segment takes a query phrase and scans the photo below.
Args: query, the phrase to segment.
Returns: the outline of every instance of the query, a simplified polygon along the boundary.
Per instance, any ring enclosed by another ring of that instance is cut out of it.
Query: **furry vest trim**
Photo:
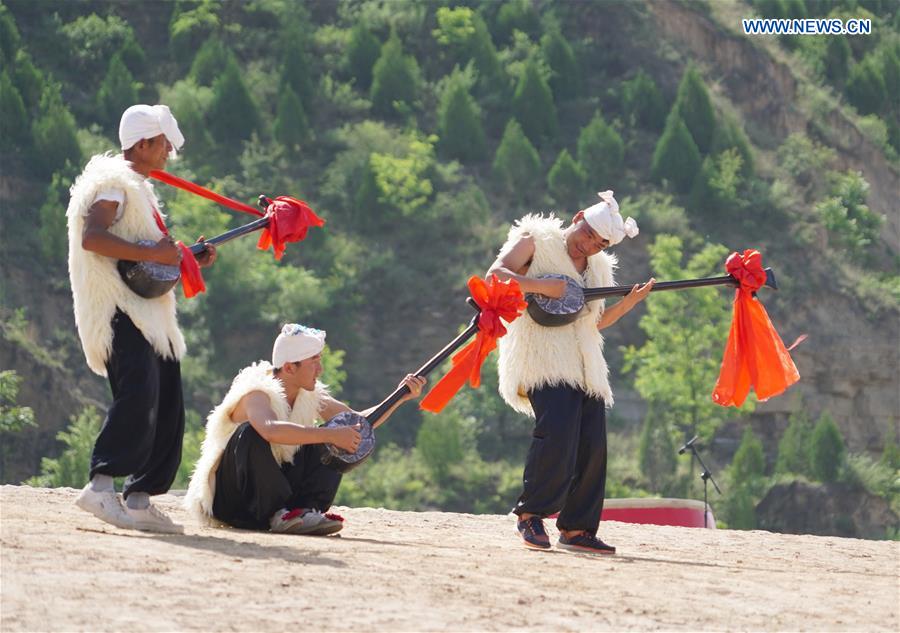
[[[245,368],[238,373],[224,399],[207,417],[206,432],[202,445],[201,455],[195,466],[183,505],[202,522],[215,522],[212,513],[215,490],[215,475],[227,444],[239,425],[232,420],[231,415],[243,397],[256,390],[266,394],[277,419],[302,426],[314,426],[322,405],[322,398],[328,395],[327,386],[317,381],[315,391],[300,390],[292,408],[287,402],[282,382],[272,374],[272,366],[267,362],[261,361]],[[279,464],[291,462],[296,452],[300,449],[300,445],[285,445],[272,443],[271,447],[273,456]]]
[[[587,303],[589,310],[588,314],[574,323],[561,327],[544,327],[538,324],[526,313],[508,325],[508,334],[499,339],[499,393],[515,411],[534,416],[527,394],[532,389],[548,385],[567,384],[580,388],[590,395],[602,397],[608,407],[614,402],[608,380],[608,368],[602,352],[603,338],[596,326],[604,307],[603,299]],[[583,275],[578,272],[566,249],[562,220],[552,215],[529,214],[517,221],[511,229],[503,250],[507,250],[526,234],[534,238],[535,252],[526,277],[537,277],[551,273],[566,274],[586,287],[609,286],[614,285],[613,272],[617,261],[614,255],[603,252],[589,257],[587,267]]]
[[[157,241],[164,236],[154,220],[153,211],[159,207],[152,185],[130,167],[121,155],[95,155],[72,186],[67,213],[69,246],[68,265],[74,304],[75,320],[88,365],[93,372],[106,376],[106,364],[111,351],[113,334],[111,321],[117,307],[126,313],[159,355],[168,359],[180,359],[185,351],[185,343],[177,322],[174,290],[155,299],[144,299],[130,290],[121,279],[117,270],[117,260],[86,250],[81,246],[85,219],[96,194],[105,189],[123,189],[126,198],[122,217],[109,228],[110,233],[130,242],[141,240]]]

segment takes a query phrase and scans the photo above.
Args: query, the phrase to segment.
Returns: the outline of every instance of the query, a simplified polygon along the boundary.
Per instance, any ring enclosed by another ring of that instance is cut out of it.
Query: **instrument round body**
[[[371,424],[364,416],[352,411],[345,411],[329,419],[323,426],[327,428],[337,428],[359,424],[361,439],[356,451],[352,453],[347,452],[331,444],[325,444],[321,456],[322,463],[342,473],[348,472],[359,465],[371,455],[375,447],[375,439],[374,430]]]
[[[176,284],[180,278],[180,266],[167,265],[146,261],[137,262],[128,260],[119,260],[117,264],[118,271],[125,284],[134,292],[144,298],[150,299],[162,296],[171,290]],[[141,246],[153,246],[155,242],[142,240],[136,243]]]
[[[527,310],[532,319],[541,326],[556,327],[567,325],[576,321],[583,315],[586,309],[586,303],[582,287],[572,278],[562,274],[547,274],[540,277],[542,279],[564,279],[567,284],[565,294],[560,298],[553,298],[538,294],[530,294],[526,295],[528,306]]]

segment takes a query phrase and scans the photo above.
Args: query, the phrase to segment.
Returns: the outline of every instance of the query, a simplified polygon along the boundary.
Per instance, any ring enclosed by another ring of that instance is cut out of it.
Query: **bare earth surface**
[[[900,631],[900,543],[751,532],[602,523],[601,536],[618,547],[618,556],[601,558],[559,551],[526,551],[517,540],[510,516],[336,508],[348,520],[340,537],[306,537],[200,527],[189,519],[175,496],[158,497],[159,504],[186,525],[186,535],[155,535],[113,528],[74,507],[75,490],[0,487],[0,631],[229,631],[386,630],[391,631],[468,630],[793,630]]]

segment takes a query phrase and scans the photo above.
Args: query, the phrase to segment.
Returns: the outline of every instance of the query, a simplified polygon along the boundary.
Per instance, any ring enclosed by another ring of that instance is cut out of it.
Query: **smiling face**
[[[572,225],[566,231],[566,245],[569,256],[575,260],[586,258],[601,252],[609,246],[609,240],[599,235],[584,218],[584,211],[580,211],[574,216]]]

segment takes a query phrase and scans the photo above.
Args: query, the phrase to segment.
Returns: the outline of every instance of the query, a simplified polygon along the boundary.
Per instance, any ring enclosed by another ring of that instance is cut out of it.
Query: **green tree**
[[[549,85],[556,99],[570,99],[576,97],[580,90],[580,75],[576,58],[570,45],[558,29],[552,29],[541,38],[541,53],[546,63],[551,70]]]
[[[197,85],[210,86],[217,77],[224,72],[229,62],[233,57],[233,53],[228,49],[217,35],[212,35],[202,45],[195,56],[188,75]]]
[[[809,449],[812,426],[805,411],[800,410],[790,415],[788,427],[779,442],[775,473],[786,474],[791,473],[801,475],[809,474]]]
[[[699,151],[704,155],[710,150],[716,127],[715,113],[705,84],[696,67],[689,65],[680,82],[673,110],[679,114],[679,118],[684,122]]]
[[[315,91],[310,58],[305,46],[306,38],[302,33],[291,30],[285,35],[282,56],[281,87],[290,86],[300,100],[306,112],[311,111]]]
[[[836,481],[846,458],[846,451],[842,435],[837,425],[831,416],[826,411],[820,417],[812,433],[810,440],[810,465],[813,476],[821,482],[832,482]]]
[[[23,100],[26,111],[33,111],[38,107],[43,90],[44,80],[42,73],[34,66],[30,56],[23,48],[16,53],[14,66],[11,77]]]
[[[350,73],[356,80],[357,86],[362,90],[368,90],[371,84],[373,66],[381,51],[381,44],[363,22],[358,22],[352,29],[346,50],[346,65]]]
[[[285,85],[282,89],[278,99],[277,114],[273,127],[273,136],[286,147],[290,153],[294,154],[298,153],[301,146],[307,139],[309,135],[308,122],[301,101],[289,85]]]
[[[666,128],[657,144],[653,153],[651,171],[654,179],[658,181],[668,180],[678,192],[685,193],[689,191],[701,165],[700,153],[687,127],[678,114],[673,112],[668,119]]]
[[[131,73],[123,62],[119,54],[114,54],[110,61],[106,75],[101,83],[97,96],[97,105],[103,119],[109,124],[117,123],[125,109],[138,102],[138,88]]]
[[[759,488],[759,483],[765,474],[765,460],[762,443],[749,426],[744,429],[740,445],[730,466],[730,480],[749,487],[751,490]]]
[[[69,189],[73,180],[63,172],[55,172],[46,191],[46,198],[39,210],[40,226],[39,231],[41,252],[47,262],[54,264],[65,264],[68,238],[66,216],[66,206]]]
[[[849,102],[854,105],[861,114],[878,114],[882,112],[887,99],[887,90],[881,68],[876,59],[873,55],[867,55],[862,61],[851,68],[849,77],[845,89]]]
[[[638,448],[638,458],[640,469],[647,481],[651,491],[661,493],[671,486],[676,473],[676,453],[671,431],[664,417],[656,415],[651,406],[644,420]]]
[[[373,108],[377,113],[390,116],[396,114],[395,103],[400,102],[408,107],[413,104],[416,98],[420,81],[420,73],[418,65],[413,57],[404,55],[402,44],[396,33],[392,32],[390,37],[381,48],[381,54],[373,69],[373,78],[370,93]]]
[[[879,461],[882,466],[894,472],[900,469],[900,448],[897,443],[895,433],[893,427],[890,427],[887,435],[885,439],[883,448],[882,455]]]
[[[452,415],[426,416],[416,436],[416,447],[423,461],[431,471],[438,484],[446,483],[452,466],[462,462],[466,455],[474,451],[474,432],[470,424],[460,416]]]
[[[506,42],[511,41],[514,31],[518,30],[536,39],[541,29],[540,17],[532,4],[529,0],[511,0],[503,3],[497,14],[494,32],[498,42]]]
[[[13,84],[4,68],[0,73],[0,146],[6,151],[26,148],[30,143],[30,138],[26,112],[20,93]]]
[[[598,110],[588,125],[581,130],[577,144],[577,151],[578,161],[583,169],[589,183],[599,189],[603,189],[610,183],[614,182],[621,170],[624,157],[624,144],[619,134],[609,125],[605,122]]]
[[[498,55],[485,22],[478,13],[467,7],[440,7],[436,13],[438,27],[431,32],[438,43],[450,51],[452,60],[462,67],[472,60],[478,75],[478,87],[483,94],[495,92],[504,86],[503,72]]]
[[[33,410],[29,407],[16,405],[21,379],[14,370],[1,370],[0,375],[0,480],[5,480],[5,462],[9,448],[8,438],[18,434],[28,427],[36,427]],[[3,8],[0,8],[0,17],[2,17]]]
[[[211,34],[219,28],[220,22],[217,13],[221,6],[219,0],[200,0],[200,2],[177,2],[169,23],[169,43],[175,59],[188,60],[192,58],[200,43],[205,42]]]
[[[4,5],[0,3],[0,66],[5,67],[15,59],[16,51],[20,49],[21,39],[15,21],[8,8]]]
[[[847,248],[855,258],[865,260],[868,255],[868,246],[877,240],[878,233],[884,221],[883,216],[871,211],[866,204],[869,185],[860,173],[849,171],[844,174],[833,173],[830,196],[817,204],[815,208],[829,233],[829,239]]]
[[[563,149],[548,174],[547,180],[548,188],[553,198],[561,207],[569,210],[579,208],[579,199],[585,187],[585,172],[572,157],[567,150]]]
[[[260,113],[243,80],[237,63],[233,59],[228,61],[223,74],[213,83],[213,97],[208,112],[209,128],[216,142],[224,144],[247,140],[254,132],[258,132],[261,127]]]
[[[756,502],[751,491],[746,486],[737,486],[727,492],[722,501],[721,506],[722,510],[721,516],[729,528],[734,529],[750,530],[755,529],[757,525],[755,511]]]
[[[834,85],[839,87],[843,86],[848,76],[850,62],[852,58],[852,54],[850,46],[845,36],[828,36],[825,45],[823,60],[824,71],[827,79]]]
[[[493,164],[493,172],[496,178],[506,187],[507,191],[517,196],[519,200],[524,199],[529,191],[533,191],[539,179],[541,166],[537,151],[525,135],[516,119],[511,119],[506,126],[503,136],[496,152]]]
[[[744,201],[741,195],[744,181],[741,175],[743,161],[737,149],[731,148],[715,156],[707,156],[704,160],[700,171],[697,175],[690,197],[692,210],[710,217],[735,217],[744,207]]]
[[[662,95],[653,79],[640,69],[633,79],[623,82],[621,88],[621,95],[623,110],[631,117],[633,122],[648,130],[657,131],[662,129],[666,118],[666,107]]]
[[[75,119],[63,103],[59,84],[49,81],[44,88],[39,107],[39,113],[31,127],[35,153],[33,159],[36,170],[48,177],[65,166],[67,160],[76,165],[82,163],[81,151],[76,134]]]
[[[754,173],[754,158],[750,143],[741,125],[733,115],[726,114],[716,129],[711,150],[711,154],[719,154],[729,149],[736,149],[741,159],[741,175],[745,178],[750,178]]]
[[[94,444],[101,427],[101,417],[93,407],[88,407],[76,416],[72,416],[68,429],[58,432],[56,439],[64,445],[62,453],[56,458],[45,457],[41,459],[41,473],[25,482],[27,485],[43,487],[66,487],[81,488],[88,481],[91,456]]]
[[[515,117],[521,124],[523,131],[533,143],[538,144],[554,138],[557,133],[557,114],[552,93],[548,84],[541,74],[535,59],[530,59],[527,63],[524,71],[518,83],[513,97],[512,108]]]
[[[479,109],[459,74],[455,74],[450,79],[442,95],[438,113],[438,123],[440,139],[439,149],[447,157],[466,162],[479,160],[483,158],[486,148],[486,142]]]

